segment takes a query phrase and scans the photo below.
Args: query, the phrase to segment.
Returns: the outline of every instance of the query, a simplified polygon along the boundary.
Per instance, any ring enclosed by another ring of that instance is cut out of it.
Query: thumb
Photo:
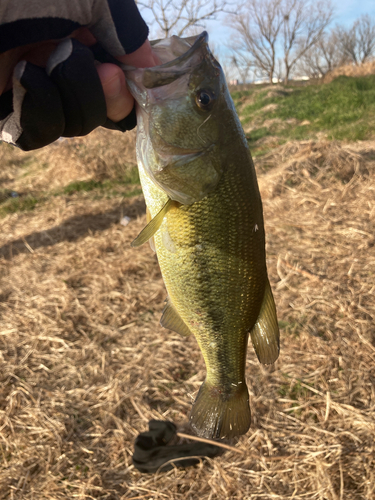
[[[140,48],[133,52],[129,54],[122,56],[118,57],[119,60],[125,64],[140,68],[152,67],[161,64],[161,61],[157,55],[153,51],[149,40],[146,41]]]
[[[97,69],[102,84],[106,102],[107,110],[107,115],[109,119],[116,123],[129,115],[133,108],[134,104],[134,100],[130,93],[126,83],[125,75],[121,69],[114,64],[106,63],[102,63]],[[136,67],[152,67],[161,63],[160,59],[153,52],[149,40],[145,40],[147,41],[138,49],[130,54],[118,57],[122,63]]]
[[[118,66],[108,63],[102,63],[97,69],[103,88],[107,110],[107,117],[115,123],[129,115],[133,108],[134,104],[134,100],[127,87],[124,73]]]

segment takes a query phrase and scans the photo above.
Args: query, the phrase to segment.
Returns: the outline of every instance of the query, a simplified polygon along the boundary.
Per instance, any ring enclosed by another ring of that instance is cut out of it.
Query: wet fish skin
[[[245,379],[245,366],[248,337],[250,332],[260,362],[272,363],[277,359],[279,351],[279,335],[275,307],[267,275],[265,256],[265,240],[262,205],[253,164],[245,137],[219,65],[212,57],[205,41],[195,49],[199,56],[187,75],[179,76],[175,83],[162,85],[166,98],[159,100],[151,98],[145,107],[140,106],[138,126],[145,127],[138,135],[139,171],[147,206],[151,216],[156,220],[161,209],[170,203],[160,217],[159,229],[153,235],[157,256],[168,294],[168,302],[161,320],[161,325],[183,334],[194,333],[205,360],[207,374],[196,399],[190,417],[191,425],[198,435],[210,438],[229,438],[246,433],[250,425],[249,397]],[[177,149],[196,150],[205,145],[205,154],[189,160],[185,166],[195,181],[191,186],[186,178],[182,152],[178,168],[169,165],[160,171],[157,162],[150,167],[154,173],[150,176],[148,163],[157,161],[158,149],[163,141]],[[195,100],[202,90],[215,97],[212,108],[203,113]],[[184,85],[185,90],[175,98],[168,86]],[[179,197],[180,191],[193,201],[185,205]],[[176,201],[170,204],[171,186],[178,194]],[[202,173],[208,162],[212,171]],[[162,80],[161,75],[156,75],[158,86]],[[161,138],[153,141],[156,132]],[[147,75],[148,85],[153,79]]]
[[[217,77],[222,70],[207,48],[207,44],[202,37],[201,43],[197,40],[198,46],[189,59],[185,58],[186,47],[182,43],[184,52],[173,67],[168,67],[162,72],[163,66],[148,69],[127,72],[128,85],[138,104],[137,115],[137,148],[139,160],[148,176],[171,198],[183,204],[190,204],[201,199],[216,188],[222,174],[223,164],[216,150],[222,133],[221,120],[225,118],[218,103],[222,100],[223,82]],[[196,105],[201,90],[210,92],[212,98],[210,105],[202,108]],[[199,71],[191,71],[192,66],[199,64]],[[176,79],[171,81],[174,74]],[[212,80],[213,72],[216,76]]]

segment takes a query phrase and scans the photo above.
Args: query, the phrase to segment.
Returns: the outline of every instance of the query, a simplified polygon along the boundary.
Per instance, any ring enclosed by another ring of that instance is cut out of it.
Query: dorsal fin
[[[268,279],[267,280],[263,301],[257,321],[250,333],[253,346],[260,362],[264,364],[271,364],[275,362],[279,354],[279,330],[274,299]]]
[[[137,247],[142,245],[146,242],[153,237],[156,232],[160,227],[165,216],[172,207],[180,205],[179,203],[173,200],[169,199],[166,203],[153,219],[150,220],[150,221],[143,229],[131,244],[132,247]]]
[[[172,303],[168,297],[167,302],[165,307],[161,318],[160,323],[163,327],[171,330],[184,336],[190,335],[190,330],[177,311]]]

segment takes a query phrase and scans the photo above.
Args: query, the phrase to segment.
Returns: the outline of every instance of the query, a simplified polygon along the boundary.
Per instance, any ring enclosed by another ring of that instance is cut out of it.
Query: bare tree
[[[220,12],[224,12],[227,5],[227,0],[146,0],[142,1],[138,1],[138,5],[146,9],[149,9],[152,15],[152,19],[151,24],[155,23],[158,28],[158,34],[164,37],[168,37],[174,34],[178,36],[181,36],[194,27],[204,27],[204,21],[215,19]]]
[[[220,57],[220,64],[224,73],[227,83],[229,84],[234,81],[239,79],[238,78],[237,74],[238,75],[236,67],[233,64],[232,60],[230,56],[225,55]]]
[[[323,61],[323,67],[321,72],[324,76],[324,69],[328,72],[341,65],[343,61],[343,56],[340,50],[336,32],[332,30],[329,35],[323,34],[317,45],[322,57]]]
[[[280,42],[283,50],[284,82],[288,81],[290,74],[296,64],[321,38],[325,29],[331,21],[333,10],[329,0],[319,0],[315,3],[311,0],[248,0],[242,7],[237,15],[232,15],[229,20],[229,24],[235,31],[233,51],[239,56],[253,62],[256,68],[272,82],[276,73],[280,75],[280,68],[276,68],[277,52]]]
[[[283,79],[283,61],[281,58],[277,58],[276,64],[275,75],[276,75],[275,78],[277,82],[281,82]]]
[[[253,64],[263,76],[267,76],[271,84],[272,83],[275,70],[276,50],[276,45],[283,22],[281,7],[282,0],[249,0],[242,5],[238,14],[230,16],[228,23],[235,30],[234,45],[233,49],[236,55],[237,60],[241,61],[241,66],[249,67]]]
[[[328,72],[339,66],[343,63],[343,56],[338,39],[336,31],[332,30],[329,34],[324,33],[317,43],[308,49],[303,55],[298,64],[300,74],[305,74],[313,78],[318,78],[323,76]]]
[[[250,71],[254,67],[254,63],[252,59],[250,59],[245,56],[240,52],[231,56],[231,61],[232,65],[235,69],[240,78],[241,83],[246,83],[249,77]]]
[[[361,63],[363,63],[370,57],[374,54],[375,44],[375,23],[368,14],[361,16],[355,24],[357,33],[358,43],[358,52]]]
[[[282,32],[284,56],[284,83],[288,82],[289,76],[293,68],[309,49],[318,43],[325,29],[332,20],[333,10],[329,1],[320,1],[308,4],[305,0],[284,0],[282,5],[283,21],[284,19]]]
[[[351,29],[346,29],[343,27],[337,26],[335,30],[344,57],[349,61],[357,65],[362,64],[372,56],[374,55],[375,49],[375,23],[368,14],[366,14],[357,19]]]

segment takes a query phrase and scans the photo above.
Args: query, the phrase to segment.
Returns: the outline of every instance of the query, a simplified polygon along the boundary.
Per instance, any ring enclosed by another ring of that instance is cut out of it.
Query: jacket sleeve
[[[88,28],[107,52],[116,57],[133,52],[139,48],[145,41],[148,35],[148,28],[140,14],[134,0],[15,0],[0,0],[0,53],[19,46],[42,41],[67,37],[75,30],[83,26]]]

